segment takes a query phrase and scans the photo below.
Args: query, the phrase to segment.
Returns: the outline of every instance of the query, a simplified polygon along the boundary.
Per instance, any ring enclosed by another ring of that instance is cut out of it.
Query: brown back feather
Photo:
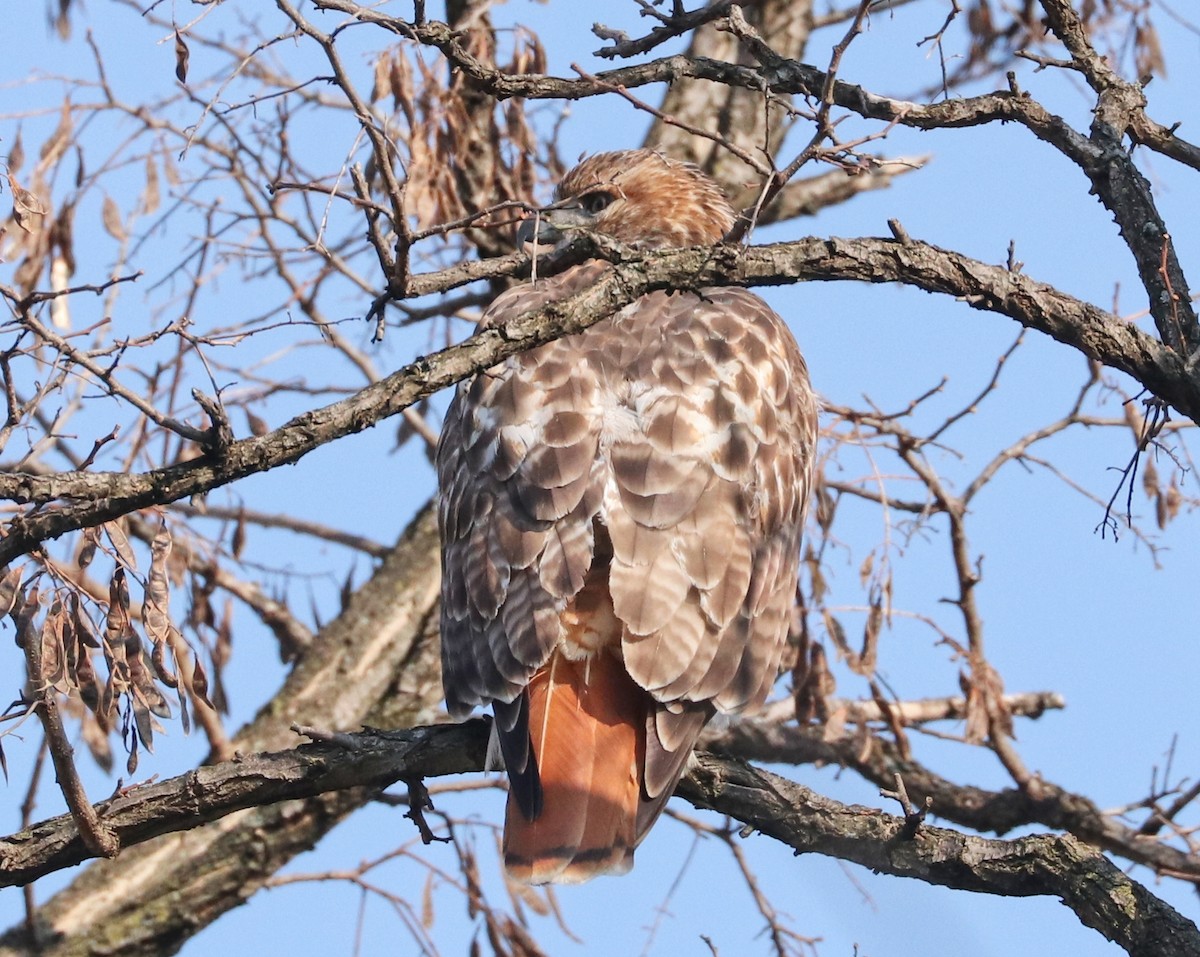
[[[715,712],[751,711],[760,706],[775,681],[786,638],[814,457],[817,405],[802,357],[782,321],[759,297],[739,288],[653,294],[589,329],[510,359],[462,387],[450,408],[438,451],[443,541],[443,673],[448,705],[455,715],[494,701],[512,786],[506,823],[505,854],[510,875],[533,883],[575,881],[628,869],[634,848],[660,813],[706,720]],[[567,175],[559,189],[560,206],[599,188],[613,201],[581,222],[624,243],[686,245],[719,241],[733,222],[733,212],[716,186],[692,166],[643,150],[593,156]],[[484,318],[495,324],[588,287],[609,267],[596,261],[501,295]],[[585,659],[574,643],[584,638],[607,646]]]

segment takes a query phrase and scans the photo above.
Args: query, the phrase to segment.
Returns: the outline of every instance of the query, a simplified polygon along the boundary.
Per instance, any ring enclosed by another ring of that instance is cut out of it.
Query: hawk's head
[[[566,174],[554,193],[556,201],[522,226],[517,236],[521,242],[554,245],[571,238],[573,230],[594,232],[631,245],[651,247],[702,245],[718,242],[731,228],[736,214],[718,185],[693,165],[648,149],[601,153],[590,157]]]

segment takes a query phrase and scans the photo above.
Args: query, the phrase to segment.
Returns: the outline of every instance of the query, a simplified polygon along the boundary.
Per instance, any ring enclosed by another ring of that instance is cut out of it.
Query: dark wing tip
[[[529,712],[528,693],[524,691],[513,701],[508,703],[498,700],[492,702],[496,720],[495,729],[500,745],[510,786],[510,795],[526,820],[534,821],[541,815],[543,807],[543,791],[535,755],[532,751],[529,733]]]

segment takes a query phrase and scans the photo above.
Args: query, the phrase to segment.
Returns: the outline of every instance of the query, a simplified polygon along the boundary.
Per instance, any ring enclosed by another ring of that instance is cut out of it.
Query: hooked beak
[[[566,244],[572,237],[572,231],[590,226],[592,217],[578,206],[552,207],[540,210],[537,214],[523,221],[518,228],[517,237],[518,244],[526,248],[531,255],[537,255]]]
[[[517,241],[519,247],[532,247],[543,246],[552,247],[562,240],[562,234],[539,215],[525,220],[518,226]],[[532,254],[536,254],[537,249],[526,249]]]

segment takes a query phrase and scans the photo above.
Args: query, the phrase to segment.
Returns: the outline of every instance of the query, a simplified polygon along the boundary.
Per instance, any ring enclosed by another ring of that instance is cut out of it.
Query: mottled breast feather
[[[455,717],[494,700],[513,702],[561,638],[560,614],[581,587],[592,560],[595,521],[602,523],[612,543],[610,586],[616,614],[624,624],[623,650],[629,674],[660,701],[713,702],[720,711],[736,712],[761,705],[776,675],[794,594],[816,433],[816,404],[799,350],[782,321],[760,298],[743,289],[725,288],[693,293],[654,293],[588,330],[515,357],[461,386],[449,410],[438,451],[443,545],[442,643],[448,706]],[[500,297],[489,311],[490,322],[501,321],[590,286],[601,266],[590,263],[535,286],[518,288]]]

